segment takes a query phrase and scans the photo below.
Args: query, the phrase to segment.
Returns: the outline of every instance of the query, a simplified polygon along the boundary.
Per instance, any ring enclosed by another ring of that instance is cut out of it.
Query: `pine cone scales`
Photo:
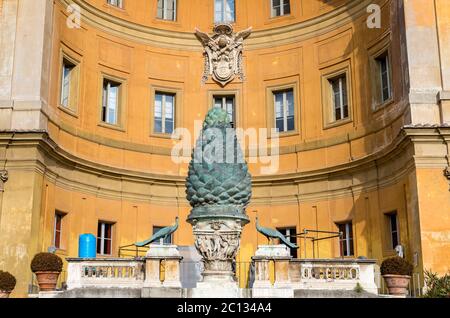
[[[186,190],[187,198],[193,208],[199,207],[216,206],[235,206],[237,210],[243,213],[251,198],[251,177],[248,171],[248,167],[243,159],[234,130],[230,126],[227,114],[224,110],[217,108],[213,108],[207,115],[203,126],[202,135],[196,143],[196,147],[193,152],[186,183]],[[233,157],[227,158],[227,150],[232,152]],[[223,141],[223,149],[218,149],[221,145]]]

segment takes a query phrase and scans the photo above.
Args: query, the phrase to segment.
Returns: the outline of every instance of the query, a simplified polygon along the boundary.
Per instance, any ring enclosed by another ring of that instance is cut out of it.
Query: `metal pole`
[[[316,241],[312,240],[313,254],[313,259],[315,259],[315,242]]]
[[[305,236],[304,237],[304,244],[305,252],[304,250],[305,259],[307,258],[307,254],[306,250],[307,250],[306,240],[307,230],[305,229],[303,229],[303,232]]]

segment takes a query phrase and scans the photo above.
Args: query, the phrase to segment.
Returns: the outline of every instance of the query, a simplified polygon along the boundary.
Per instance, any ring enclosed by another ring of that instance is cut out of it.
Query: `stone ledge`
[[[294,298],[377,298],[379,296],[371,293],[365,292],[358,293],[354,291],[336,290],[312,290],[310,289],[306,290],[302,290],[296,289],[298,290],[294,290]]]
[[[450,101],[450,91],[441,91],[440,93],[439,91],[439,95],[438,97],[440,101]]]

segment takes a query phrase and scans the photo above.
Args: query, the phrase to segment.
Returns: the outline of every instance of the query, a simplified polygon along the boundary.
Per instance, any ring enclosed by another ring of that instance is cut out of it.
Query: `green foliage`
[[[361,286],[359,282],[358,282],[355,287],[354,290],[355,291],[353,292],[360,293],[364,292],[364,288]]]
[[[427,287],[427,291],[424,297],[427,298],[450,298],[450,273],[440,277],[434,272],[425,270],[424,275],[425,273],[425,283]]]
[[[39,253],[34,256],[34,257],[31,263],[31,270],[34,272],[61,272],[62,270],[63,264],[62,259],[58,256],[54,254],[50,253]]]
[[[14,289],[16,285],[16,280],[14,276],[8,272],[5,272],[0,270],[0,291],[7,292],[12,292]]]
[[[411,276],[413,271],[413,265],[409,262],[406,260],[400,257],[396,256],[396,257],[389,258],[385,260],[382,262],[380,270],[382,275],[406,275]]]

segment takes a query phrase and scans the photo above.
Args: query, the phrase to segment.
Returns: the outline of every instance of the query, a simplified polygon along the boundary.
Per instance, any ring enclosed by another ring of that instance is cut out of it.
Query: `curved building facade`
[[[193,246],[192,227],[185,221],[191,210],[184,191],[190,153],[172,155],[181,138],[171,138],[175,129],[184,128],[191,134],[183,139],[193,144],[198,125],[211,107],[226,107],[234,126],[248,133],[244,148],[252,177],[253,197],[247,210],[251,223],[244,228],[238,262],[249,262],[258,245],[267,243],[254,227],[256,215],[261,224],[282,230],[287,236],[310,230],[309,236],[319,238],[331,235],[319,232],[342,232],[343,236],[314,242],[298,238],[297,258],[369,257],[380,261],[395,254],[395,247],[400,244],[423,285],[423,269],[430,269],[441,273],[449,271],[450,223],[449,163],[450,119],[450,9],[445,0],[435,0],[435,7],[422,0],[399,1],[395,0],[238,0],[234,1],[194,0],[0,0],[1,37],[0,62],[0,212],[0,269],[11,271],[18,279],[17,296],[25,296],[32,278],[29,264],[33,255],[54,245],[62,257],[78,256],[78,236],[87,232],[96,235],[98,257],[118,256],[120,248],[148,238],[156,228],[172,224],[178,215],[182,221],[172,240],[178,246]],[[223,85],[210,78],[202,82],[205,64],[204,49],[195,29],[212,34],[214,24],[227,21],[237,33],[252,26],[252,34],[243,41],[242,65],[245,76]],[[278,136],[264,133],[265,129],[278,129]],[[250,137],[258,140],[258,152],[250,142]]]

